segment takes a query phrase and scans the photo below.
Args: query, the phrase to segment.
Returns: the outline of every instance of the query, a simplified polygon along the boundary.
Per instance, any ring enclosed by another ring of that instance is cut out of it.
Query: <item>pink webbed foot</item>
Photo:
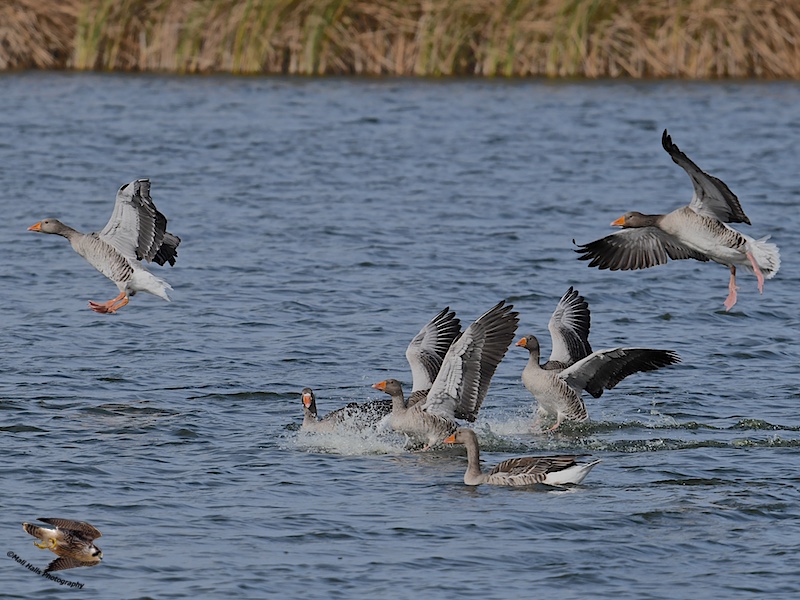
[[[115,314],[118,309],[126,305],[130,301],[123,291],[120,295],[113,299],[103,303],[97,303],[89,300],[89,308],[95,312],[103,314]]]
[[[731,275],[729,283],[729,293],[724,303],[726,311],[730,311],[732,307],[736,304],[737,300],[737,288],[735,282],[735,267],[731,266]]]
[[[95,303],[89,300],[89,308],[95,312],[103,314],[109,313],[110,304],[102,303],[104,304]]]

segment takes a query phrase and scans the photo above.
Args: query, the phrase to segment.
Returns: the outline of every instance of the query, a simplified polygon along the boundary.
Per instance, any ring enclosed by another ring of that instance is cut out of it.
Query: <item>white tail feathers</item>
[[[766,279],[771,279],[778,271],[781,263],[779,249],[774,243],[766,242],[771,236],[766,236],[758,240],[745,235],[747,242],[747,250],[751,253]],[[751,266],[747,263],[746,268],[753,270]]]
[[[147,292],[170,302],[171,300],[166,291],[173,289],[169,283],[146,270],[140,268],[135,270],[133,276],[128,284],[128,288],[138,292]]]

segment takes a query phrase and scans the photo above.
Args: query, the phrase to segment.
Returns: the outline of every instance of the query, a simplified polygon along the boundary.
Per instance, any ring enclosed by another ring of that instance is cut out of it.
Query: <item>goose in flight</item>
[[[373,388],[383,391],[392,397],[392,413],[390,422],[393,429],[426,442],[426,449],[440,442],[457,428],[455,418],[473,422],[488,391],[492,376],[512,341],[518,322],[518,313],[513,311],[513,306],[501,301],[471,324],[452,344],[444,357],[440,370],[424,400],[412,405],[407,405],[400,382],[392,378],[375,384]]]
[[[533,335],[528,335],[520,339],[516,345],[527,349],[530,355],[529,360],[522,373],[522,382],[537,401],[537,411],[533,426],[535,429],[546,416],[556,416],[556,423],[548,430],[553,431],[565,420],[584,422],[589,417],[581,395],[583,389],[596,398],[600,397],[605,389],[611,389],[626,377],[640,371],[650,371],[679,362],[679,356],[673,351],[643,348],[612,348],[592,352],[588,339],[590,320],[588,304],[571,286],[558,303],[548,325],[552,340],[552,350],[549,361],[540,365],[541,348],[538,339]]]
[[[723,181],[704,172],[673,143],[665,129],[662,136],[662,145],[674,162],[685,170],[692,181],[694,192],[691,202],[669,213],[648,215],[637,212],[628,212],[612,222],[612,226],[623,227],[620,231],[576,248],[580,260],[589,260],[589,266],[613,270],[636,270],[664,264],[670,259],[677,260],[690,258],[705,262],[710,260],[728,266],[730,270],[729,292],[724,304],[728,312],[737,302],[736,271],[738,266],[755,273],[759,291],[763,294],[764,280],[774,277],[780,266],[779,250],[775,244],[766,242],[769,236],[757,240],[730,227],[728,223],[750,223],[737,198]]]
[[[89,301],[89,307],[97,313],[114,313],[129,302],[129,297],[140,291],[149,293],[169,301],[167,290],[173,289],[167,282],[153,275],[145,268],[143,261],[174,265],[180,238],[166,231],[167,219],[155,206],[150,195],[150,180],[140,179],[124,185],[118,190],[114,210],[106,226],[99,232],[83,234],[53,218],[44,219],[27,229],[31,231],[59,235],[66,238],[76,252],[82,256],[93,266],[117,285],[120,293],[114,299],[100,303]]]
[[[600,460],[578,464],[576,455],[566,455],[513,458],[503,461],[486,473],[482,472],[480,465],[480,453],[478,440],[474,430],[467,428],[459,428],[444,440],[445,444],[464,444],[467,451],[468,466],[464,476],[464,484],[472,486],[487,484],[506,486],[526,486],[540,484],[556,486],[581,483],[591,470]]]

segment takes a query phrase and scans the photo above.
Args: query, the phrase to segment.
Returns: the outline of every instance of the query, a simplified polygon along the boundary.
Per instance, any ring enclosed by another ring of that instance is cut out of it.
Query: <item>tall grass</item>
[[[0,70],[28,68],[63,68],[69,59],[74,43],[74,32],[79,10],[77,1],[45,0],[0,0]]]
[[[185,72],[278,73],[309,75],[331,74],[454,75],[578,77],[655,77],[710,78],[729,77],[800,78],[800,0],[397,0],[0,0],[0,69],[27,68],[56,68]]]

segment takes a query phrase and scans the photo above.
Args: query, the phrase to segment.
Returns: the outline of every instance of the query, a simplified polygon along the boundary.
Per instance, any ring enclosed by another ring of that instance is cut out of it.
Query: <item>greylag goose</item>
[[[392,399],[392,415],[390,421],[392,428],[413,438],[420,438],[426,442],[426,449],[440,442],[457,428],[456,419],[475,420],[479,409],[488,391],[491,379],[499,363],[504,356],[513,338],[518,322],[518,313],[513,311],[513,306],[502,301],[471,324],[458,339],[453,342],[444,358],[440,369],[425,400],[411,406],[407,406],[400,381],[389,379],[371,386],[390,395]]]
[[[406,356],[412,371],[413,382],[412,393],[405,404],[407,408],[426,398],[429,390],[439,371],[444,357],[453,341],[460,333],[460,321],[447,306],[430,320],[409,343],[406,352]],[[304,411],[304,418],[301,431],[328,432],[344,427],[359,429],[377,426],[380,421],[391,413],[392,399],[378,400],[362,404],[351,403],[330,413],[322,418],[318,417],[315,394],[311,388],[305,388],[302,392]]]
[[[526,486],[540,484],[556,486],[581,483],[595,465],[602,461],[597,460],[587,463],[577,463],[578,455],[565,455],[515,458],[503,461],[487,473],[481,472],[479,443],[475,432],[468,428],[460,428],[444,440],[445,444],[464,444],[467,451],[468,466],[464,476],[464,484],[472,486],[487,484],[506,486]]]
[[[44,572],[48,572],[85,566],[94,566],[102,560],[102,551],[93,543],[94,539],[101,537],[101,532],[91,525],[85,522],[54,518],[39,518],[38,520],[55,526],[55,529],[49,528],[23,522],[23,529],[29,534],[42,541],[42,543],[33,542],[37,547],[50,550],[59,556],[48,565]]]
[[[712,261],[728,266],[730,270],[729,293],[723,305],[728,312],[737,302],[736,267],[740,266],[756,274],[759,292],[763,293],[764,280],[774,277],[780,266],[779,247],[766,241],[770,236],[757,240],[730,227],[727,223],[750,223],[737,198],[724,182],[704,172],[680,150],[664,129],[661,143],[674,162],[685,170],[692,181],[694,192],[691,203],[666,214],[647,215],[637,212],[628,212],[610,224],[624,228],[614,234],[576,248],[581,260],[590,260],[589,266],[613,270],[636,270],[664,264],[670,259],[676,260],[692,258],[703,262]]]
[[[168,283],[150,273],[143,265],[143,261],[174,265],[180,238],[166,231],[167,219],[155,206],[150,195],[150,180],[140,179],[122,186],[117,193],[115,207],[110,219],[101,232],[83,234],[53,218],[45,219],[31,226],[27,230],[59,235],[66,238],[76,252],[82,256],[93,266],[117,285],[120,293],[113,299],[103,303],[89,302],[90,309],[99,313],[114,313],[129,302],[129,297],[140,291],[149,293],[169,301],[167,291],[172,289]]]
[[[649,371],[680,362],[678,355],[674,351],[642,348],[613,348],[592,352],[588,339],[590,320],[588,304],[571,286],[560,301],[550,320],[549,327],[552,338],[553,351],[548,362],[540,364],[540,343],[533,334],[521,338],[516,345],[528,349],[530,354],[528,362],[522,373],[522,382],[537,401],[537,413],[533,425],[535,429],[547,415],[555,415],[556,423],[549,429],[554,432],[565,419],[582,422],[588,419],[588,414],[581,396],[583,389],[596,398],[600,397],[605,389],[611,389],[626,377],[638,372]]]
[[[311,388],[305,388],[301,391],[304,410],[304,419],[300,430],[311,432],[332,432],[342,428],[359,429],[376,426],[380,421],[391,413],[392,405],[390,400],[377,400],[361,404],[353,402],[328,414],[321,418],[318,417],[315,394]]]

